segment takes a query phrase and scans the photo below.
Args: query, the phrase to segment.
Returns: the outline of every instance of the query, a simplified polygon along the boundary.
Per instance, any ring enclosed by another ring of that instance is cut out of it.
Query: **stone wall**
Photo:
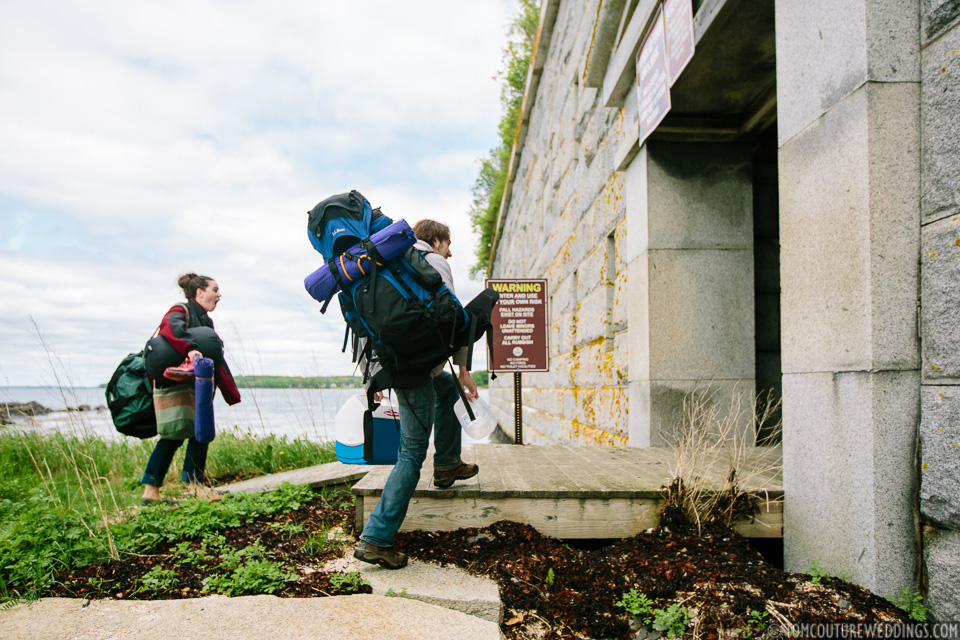
[[[626,232],[623,175],[615,172],[614,153],[623,138],[623,113],[600,105],[597,89],[582,87],[582,75],[599,0],[561,2],[523,149],[512,187],[511,205],[498,244],[492,278],[548,278],[550,372],[522,374],[524,442],[532,444],[623,445],[627,444],[627,371]],[[491,384],[491,403],[505,432],[513,434],[513,376],[505,374]]]
[[[921,312],[922,370],[920,437],[920,457],[921,471],[920,510],[925,522],[923,542],[929,609],[938,620],[960,620],[960,385],[960,356],[958,334],[960,323],[960,138],[957,134],[960,108],[960,3],[925,0],[922,4],[922,143]]]
[[[596,23],[614,3],[597,0],[543,0],[554,18],[534,75],[542,72],[522,133],[491,274],[495,278],[547,278],[549,290],[550,372],[523,374],[523,440],[529,444],[662,446],[681,399],[694,390],[775,387],[782,370],[786,568],[801,571],[813,562],[885,596],[924,585],[931,615],[940,621],[960,618],[960,211],[960,0],[818,0],[776,3],[776,140],[768,157],[732,139],[718,144],[662,137],[637,145],[636,90],[606,77],[603,86],[621,97],[585,86]],[[491,384],[492,405],[505,432],[513,433],[513,376],[505,374]],[[621,33],[640,39],[635,17]],[[654,11],[656,1],[639,0],[636,12]],[[623,40],[611,60],[625,60]]]

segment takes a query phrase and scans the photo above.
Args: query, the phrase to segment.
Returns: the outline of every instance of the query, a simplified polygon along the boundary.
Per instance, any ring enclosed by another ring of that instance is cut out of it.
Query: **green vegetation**
[[[291,511],[317,497],[310,488],[285,486],[281,491],[255,495],[230,495],[219,501],[189,500],[172,510],[161,504],[135,511],[142,490],[138,481],[154,443],[127,438],[112,442],[96,437],[17,431],[0,432],[0,602],[32,597],[51,584],[54,575],[67,569],[121,558],[123,554],[147,552],[162,544],[194,539],[207,540],[191,555],[183,554],[194,562],[223,553],[215,535],[226,527],[236,526],[259,516]],[[272,436],[257,438],[228,433],[220,434],[211,447],[207,467],[209,476],[245,477],[334,461],[334,446]],[[242,592],[253,587],[269,593],[281,575],[263,562],[248,561],[233,568],[231,582],[219,577],[209,589],[224,592]],[[170,575],[157,570],[144,576],[143,588],[157,590],[169,582]],[[176,482],[172,471],[167,493],[186,492],[186,487]],[[170,469],[180,468],[183,448]]]
[[[358,376],[295,377],[291,376],[279,376],[251,375],[249,376],[236,376],[235,380],[239,388],[281,388],[285,389],[294,388],[314,389],[319,388],[362,388],[362,377]]]
[[[807,572],[811,577],[811,583],[819,585],[823,579],[829,577],[829,573],[825,570],[820,568],[818,560],[814,560],[808,568]]]
[[[765,611],[759,611],[750,609],[747,614],[746,627],[734,629],[734,632],[739,634],[744,638],[748,639],[757,636],[762,635],[766,629],[767,623],[766,619],[769,614]]]
[[[664,633],[668,637],[681,637],[692,617],[688,609],[677,602],[671,604],[665,609],[653,608],[653,601],[644,594],[639,592],[635,589],[631,589],[614,605],[624,608],[644,625],[649,626]]]
[[[499,127],[500,142],[485,158],[481,159],[479,175],[473,188],[473,201],[470,214],[473,229],[480,235],[479,244],[476,250],[476,262],[471,269],[471,276],[487,273],[499,210],[505,189],[510,160],[520,115],[521,104],[539,19],[539,4],[533,0],[518,0],[519,15],[512,22],[508,30],[509,42],[502,53],[503,68],[498,74],[501,84],[501,105],[503,112]]]
[[[487,371],[475,371],[471,372],[471,376],[478,387],[485,388],[489,387],[489,375]]]
[[[358,572],[351,572],[343,574],[331,574],[330,579],[330,584],[342,593],[352,593],[359,592],[361,586],[369,585],[368,581],[362,578]]]
[[[895,606],[908,613],[910,619],[919,622],[926,622],[927,618],[927,610],[923,603],[921,594],[914,591],[909,588],[905,587],[900,591],[899,596],[888,598]]]

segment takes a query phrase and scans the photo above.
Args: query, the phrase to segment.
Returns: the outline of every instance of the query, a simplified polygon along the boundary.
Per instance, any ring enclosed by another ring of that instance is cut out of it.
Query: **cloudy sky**
[[[508,24],[515,13],[514,0],[375,0],[175,1],[144,3],[103,0],[33,0],[3,3],[0,28],[0,387],[68,383],[91,387],[106,381],[124,354],[140,349],[170,305],[181,298],[176,276],[189,270],[217,278],[224,296],[213,316],[236,374],[333,375],[353,373],[349,357],[340,353],[344,326],[335,303],[324,317],[303,288],[303,278],[321,264],[306,238],[306,212],[327,195],[357,189],[394,219],[436,218],[451,225],[454,274],[459,296],[468,301],[482,286],[467,278],[475,243],[467,217],[479,158],[495,145],[500,111],[497,75]]]

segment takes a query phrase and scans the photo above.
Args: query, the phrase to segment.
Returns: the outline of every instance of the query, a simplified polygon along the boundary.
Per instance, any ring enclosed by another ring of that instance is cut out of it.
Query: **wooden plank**
[[[490,498],[506,497],[504,482],[500,472],[498,460],[490,445],[481,444],[475,446],[476,462],[480,468],[478,476],[479,488],[478,494]]]
[[[753,517],[735,524],[733,528],[744,537],[753,538],[783,538],[783,503],[782,498],[766,501],[762,506],[760,512]]]
[[[495,500],[461,498],[447,499],[422,498],[411,501],[406,518],[400,530],[448,531],[473,527],[486,527],[502,519],[529,524],[545,535],[566,539],[600,539],[628,537],[655,526],[659,520],[660,501],[641,499],[622,499],[600,500],[561,498],[515,498]],[[368,517],[375,503],[364,509]],[[374,500],[369,497],[364,503]]]
[[[253,493],[274,490],[285,482],[295,485],[305,485],[316,489],[327,485],[351,484],[367,475],[371,467],[367,465],[343,464],[338,461],[309,467],[282,472],[225,485],[215,488],[216,493]]]
[[[432,496],[454,497],[464,495],[475,495],[479,490],[479,476],[464,480],[457,480],[449,488],[436,488],[433,484],[433,467],[431,458],[429,474],[425,471],[421,473],[421,479],[413,496],[430,494]],[[476,453],[472,445],[464,445],[461,449],[461,461],[467,463],[476,463]]]
[[[393,465],[369,465],[370,470],[363,479],[359,481],[353,486],[352,491],[355,495],[379,495],[389,475],[393,468]]]
[[[526,493],[534,489],[531,478],[525,472],[521,455],[524,445],[490,445],[494,448],[493,452],[499,461],[498,465],[503,482],[505,491],[509,493]]]
[[[552,497],[571,496],[580,496],[589,491],[590,487],[581,485],[571,478],[564,468],[557,460],[558,446],[552,445],[550,446],[536,446],[528,447],[528,457],[533,468],[532,471],[540,483],[543,492],[550,493]]]

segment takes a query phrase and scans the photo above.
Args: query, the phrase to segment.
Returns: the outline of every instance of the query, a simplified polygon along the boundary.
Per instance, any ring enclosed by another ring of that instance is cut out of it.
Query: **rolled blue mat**
[[[197,358],[194,363],[195,379],[195,439],[201,443],[211,442],[215,437],[215,425],[213,405],[214,393],[214,364],[211,358]]]
[[[402,219],[371,235],[370,240],[384,260],[391,260],[416,242],[416,237],[406,221]],[[357,243],[344,254],[333,259],[333,265],[344,282],[352,282],[369,272],[372,267],[371,259],[361,245]],[[304,284],[309,294],[315,299],[321,302],[327,302],[341,288],[331,269],[329,262],[305,278]]]

